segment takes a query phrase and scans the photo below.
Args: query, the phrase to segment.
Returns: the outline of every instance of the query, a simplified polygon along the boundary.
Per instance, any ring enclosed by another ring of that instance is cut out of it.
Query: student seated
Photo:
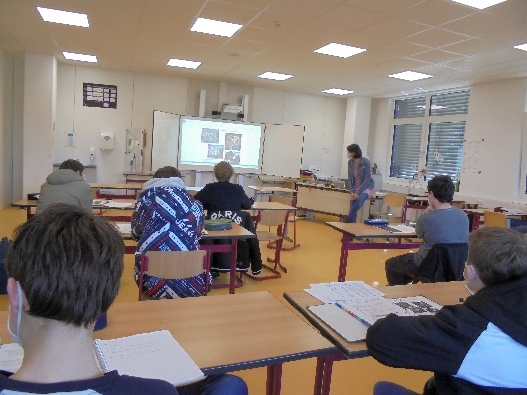
[[[132,235],[138,240],[136,251],[136,263],[134,273],[134,277],[137,284],[139,283],[139,274],[141,255],[149,251],[189,251],[198,249],[204,222],[204,214],[202,204],[187,193],[184,182],[178,169],[171,166],[167,166],[156,170],[153,179],[145,182],[142,192],[137,201],[131,222]],[[205,284],[205,274],[185,279],[162,279],[144,274],[143,287],[143,293],[152,299],[200,296]],[[210,276],[208,283],[212,281]]]
[[[527,375],[525,371],[527,364],[527,239],[519,232],[504,228],[481,228],[468,235],[469,248],[467,264],[465,268],[466,287],[472,295],[462,304],[444,307],[433,316],[404,317],[391,314],[368,328],[366,340],[369,354],[386,366],[421,370],[434,372],[434,378],[426,384],[426,394],[527,394]],[[379,395],[416,393],[390,383],[383,382],[376,385],[374,394]]]
[[[100,314],[106,312],[116,297],[123,268],[124,245],[119,234],[105,221],[78,207],[64,204],[56,204],[43,211],[18,228],[7,258],[9,309],[8,328],[14,340],[24,348],[24,358],[21,368],[12,375],[2,371],[0,375],[0,392],[48,394],[63,393],[74,394],[95,393],[104,395],[157,393],[164,394],[178,394],[173,386],[167,382],[121,375],[116,371],[102,374],[94,358],[92,333],[95,321]]]
[[[124,244],[119,233],[101,217],[96,217],[81,208],[66,204],[56,204],[33,217],[17,229],[7,260],[9,306],[8,328],[14,340],[24,348],[23,364],[15,374],[0,371],[0,393],[56,394],[60,393],[113,395],[128,394],[178,394],[182,395],[201,394],[226,394],[247,395],[247,387],[241,378],[229,375],[209,376],[203,380],[175,389],[170,383],[155,379],[138,378],[120,374],[116,371],[102,374],[94,358],[92,334],[96,319],[102,313],[106,313],[118,293],[123,267]]]
[[[209,218],[212,213],[217,213],[221,216],[226,216],[222,213],[229,212],[239,212],[244,209],[250,209],[254,203],[253,199],[248,197],[241,185],[230,183],[230,180],[234,174],[234,168],[227,162],[223,161],[218,163],[214,167],[214,175],[217,181],[213,183],[209,183],[196,194],[195,198],[200,201],[208,212]],[[261,274],[262,265],[261,252],[257,238],[248,238],[246,241],[248,254],[244,254],[243,262],[241,262],[241,268],[247,269],[250,261],[251,270],[253,275]],[[229,264],[221,264],[221,255],[215,253],[213,257],[213,263],[211,267],[220,269],[224,266],[228,268]],[[243,222],[236,221],[253,233],[255,233],[255,228],[251,219],[239,219]],[[242,261],[241,257],[239,255],[237,260]]]
[[[80,206],[91,212],[92,210],[92,192],[90,186],[85,182],[84,175],[84,166],[78,161],[73,159],[69,159],[61,163],[59,170],[54,171],[46,177],[46,182],[40,187],[40,195],[36,210],[36,214],[42,211],[52,204],[57,203],[66,203]]]
[[[390,258],[385,262],[386,277],[389,285],[399,285],[406,284],[412,279],[407,273],[415,273],[423,260],[436,243],[466,243],[469,230],[468,217],[463,211],[451,205],[454,193],[454,184],[449,176],[435,176],[428,184],[428,206],[425,212],[417,220],[415,230],[417,237],[421,238],[422,242],[417,253],[409,253]]]

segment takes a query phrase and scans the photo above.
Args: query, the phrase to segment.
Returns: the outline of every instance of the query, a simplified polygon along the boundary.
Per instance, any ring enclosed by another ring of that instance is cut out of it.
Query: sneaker
[[[221,274],[217,271],[211,271],[211,275],[213,279],[218,278],[220,275]]]
[[[260,270],[254,271],[252,271],[252,275],[259,275],[261,272],[261,268]]]

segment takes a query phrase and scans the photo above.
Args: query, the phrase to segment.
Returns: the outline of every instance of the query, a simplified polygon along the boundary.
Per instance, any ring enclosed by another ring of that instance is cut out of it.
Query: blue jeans
[[[226,374],[220,375],[210,375],[205,377],[204,379],[197,382],[182,386],[178,386],[177,389],[179,395],[248,395],[248,388],[244,380],[237,376]]]
[[[358,211],[360,210],[366,200],[369,198],[367,193],[361,193],[359,197],[355,200],[351,200],[350,203],[350,209],[348,217],[348,222],[353,223],[355,224]]]

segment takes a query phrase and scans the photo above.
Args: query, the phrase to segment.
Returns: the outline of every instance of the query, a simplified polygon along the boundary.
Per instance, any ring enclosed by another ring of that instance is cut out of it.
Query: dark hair
[[[484,227],[470,233],[468,239],[469,248],[468,257],[468,263],[474,265],[482,282],[488,286],[499,283],[511,281],[523,277],[527,275],[527,238],[521,233],[512,229],[504,228]]]
[[[228,162],[222,161],[215,165],[213,170],[215,176],[217,180],[221,182],[230,180],[234,173],[234,169],[233,168]]]
[[[67,204],[54,204],[18,227],[6,261],[6,274],[19,282],[29,303],[29,315],[55,320],[79,326],[93,323],[101,313],[106,312],[116,297],[119,288],[123,267],[124,244],[118,232],[103,217],[97,217],[80,207]]]
[[[433,193],[434,197],[441,203],[451,203],[453,199],[455,188],[451,178],[445,175],[434,176],[434,178],[428,182],[427,189],[428,191]]]
[[[82,176],[82,174],[84,170],[84,166],[79,161],[72,159],[68,159],[61,163],[59,169],[69,169],[74,171],[75,172],[79,172]]]
[[[347,147],[347,151],[354,154],[357,158],[361,158],[362,156],[362,152],[358,144],[352,144],[348,146]]]
[[[182,177],[180,171],[176,168],[172,166],[166,166],[161,168],[160,168],[155,172],[154,177],[155,178],[163,178],[178,177]]]

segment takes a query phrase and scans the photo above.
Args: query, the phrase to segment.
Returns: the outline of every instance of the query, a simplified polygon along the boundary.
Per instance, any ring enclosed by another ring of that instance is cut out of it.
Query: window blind
[[[430,115],[433,116],[467,114],[468,110],[470,91],[463,91],[440,94],[436,94],[431,96],[431,100]]]
[[[465,125],[464,121],[460,122],[453,122],[431,123],[429,127],[428,148],[426,163],[428,167],[427,178],[431,178],[436,175],[448,175],[455,179],[460,174],[462,160]]]
[[[413,178],[417,171],[419,161],[420,147],[422,131],[422,124],[405,124],[401,125],[395,125],[394,127],[390,173],[390,177],[407,178]]]
[[[424,96],[422,97],[417,97],[404,99],[400,99],[395,101],[394,115],[394,119],[412,118],[423,117],[425,116],[426,97]]]

